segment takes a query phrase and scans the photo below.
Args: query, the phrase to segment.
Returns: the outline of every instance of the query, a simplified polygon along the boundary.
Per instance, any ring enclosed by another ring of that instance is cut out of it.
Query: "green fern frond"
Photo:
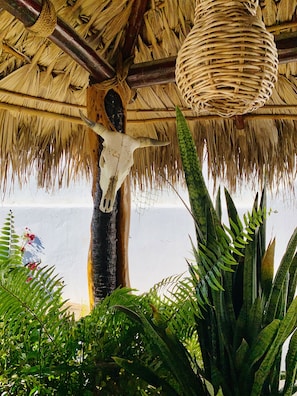
[[[49,268],[45,267],[38,270],[38,274],[31,279],[31,271],[24,267],[20,267],[11,269],[0,281],[0,315],[7,332],[13,335],[21,332],[26,322],[26,330],[29,334],[32,330],[38,329],[43,333],[45,338],[51,341],[58,348],[58,344],[57,340],[61,334],[61,324],[63,321],[63,317],[67,318],[69,316],[62,309],[64,302],[62,298],[62,286],[58,277],[53,275],[54,267]],[[56,326],[58,318],[60,326]]]
[[[185,341],[190,338],[195,330],[195,320],[194,313],[196,310],[196,301],[193,282],[191,278],[185,277],[185,273],[168,277],[158,283],[147,293],[147,297],[150,303],[157,307],[164,317],[169,327]]]
[[[15,231],[14,216],[11,210],[7,216],[1,229],[0,238],[0,261],[10,262],[17,266],[22,264],[21,259],[22,256],[21,251],[19,244],[19,238]]]

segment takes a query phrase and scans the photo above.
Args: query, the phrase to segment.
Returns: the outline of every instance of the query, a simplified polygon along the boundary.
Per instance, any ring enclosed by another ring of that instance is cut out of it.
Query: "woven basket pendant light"
[[[277,51],[273,37],[266,29],[261,19],[256,13],[258,5],[258,0],[196,0],[194,26],[185,40],[177,56],[176,71],[176,83],[186,103],[194,110],[206,110],[224,117],[229,117],[250,112],[264,105],[271,94],[277,78],[278,61]]]

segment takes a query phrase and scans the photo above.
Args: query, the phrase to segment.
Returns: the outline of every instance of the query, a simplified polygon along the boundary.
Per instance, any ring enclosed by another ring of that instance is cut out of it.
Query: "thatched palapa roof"
[[[40,0],[0,0],[0,35],[1,39],[0,78],[0,178],[3,189],[12,170],[15,179],[24,182],[30,173],[37,172],[39,185],[50,187],[56,182],[67,182],[76,176],[89,172],[91,147],[87,138],[88,133],[79,116],[79,109],[85,110],[87,88],[96,71],[96,64],[91,62],[90,70],[67,53],[67,47],[72,45],[67,35],[62,35],[65,26],[81,38],[90,57],[97,56],[107,62],[106,80],[118,69],[119,59],[126,59],[125,68],[133,99],[128,106],[127,133],[133,135],[144,135],[171,141],[169,146],[158,149],[147,149],[135,153],[135,164],[131,176],[141,184],[149,184],[160,174],[173,183],[180,177],[181,169],[175,130],[175,106],[179,105],[187,118],[194,135],[199,155],[203,157],[206,148],[209,169],[214,177],[224,177],[233,188],[239,180],[263,180],[264,174],[270,185],[280,180],[291,186],[296,176],[297,128],[297,0],[267,0],[259,1],[264,23],[275,36],[280,60],[278,81],[270,100],[264,107],[239,119],[225,119],[206,112],[196,113],[186,107],[174,82],[175,57],[193,24],[195,0],[155,0],[143,1],[145,8],[137,14],[140,18],[134,20],[135,26],[140,26],[132,53],[125,53],[133,19],[138,0],[52,0],[58,19],[58,26],[53,34],[46,38],[28,30],[19,19],[26,16],[28,8],[40,8]],[[65,49],[59,45],[64,40]]]

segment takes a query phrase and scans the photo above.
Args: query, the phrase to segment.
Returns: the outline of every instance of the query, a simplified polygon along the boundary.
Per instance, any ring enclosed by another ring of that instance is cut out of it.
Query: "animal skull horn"
[[[164,146],[169,144],[170,142],[164,142],[146,137],[142,137],[134,138],[126,134],[110,131],[100,124],[96,123],[89,119],[80,111],[80,115],[83,121],[97,134],[103,138],[103,145],[101,155],[100,154],[99,166],[101,170],[100,177],[100,186],[102,190],[102,196],[99,208],[103,212],[108,213],[112,211],[117,191],[118,191],[129,172],[133,164],[133,153],[138,148],[153,146]]]

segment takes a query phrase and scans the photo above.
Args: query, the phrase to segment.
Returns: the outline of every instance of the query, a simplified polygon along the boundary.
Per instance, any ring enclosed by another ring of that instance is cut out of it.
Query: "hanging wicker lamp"
[[[277,78],[278,62],[276,46],[272,35],[267,31],[261,18],[257,14],[258,0],[197,0],[195,11],[194,26],[185,40],[177,56],[176,71],[176,83],[186,103],[194,110],[206,110],[224,117],[229,117],[250,112],[264,105],[271,94]]]

